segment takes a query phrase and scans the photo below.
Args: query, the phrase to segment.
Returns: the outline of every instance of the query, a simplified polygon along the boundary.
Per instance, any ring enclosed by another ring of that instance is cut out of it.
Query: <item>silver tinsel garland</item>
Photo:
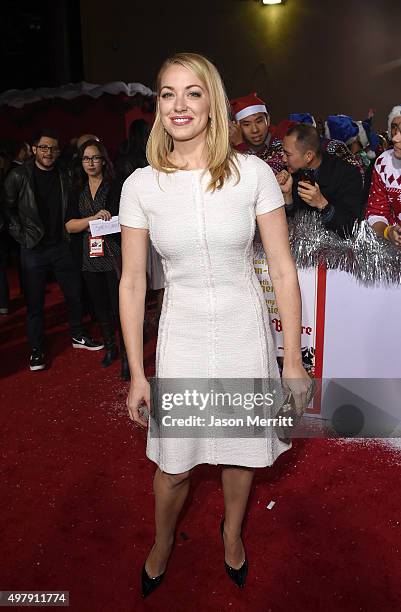
[[[378,237],[366,221],[356,222],[350,237],[342,240],[336,233],[326,230],[321,221],[319,214],[307,211],[298,213],[294,218],[289,220],[289,235],[291,248],[297,267],[302,268],[308,268],[323,264],[329,269],[336,269],[349,273],[365,286],[401,284],[401,251],[386,240]],[[260,239],[255,241],[254,250],[254,259],[262,259],[266,257]]]

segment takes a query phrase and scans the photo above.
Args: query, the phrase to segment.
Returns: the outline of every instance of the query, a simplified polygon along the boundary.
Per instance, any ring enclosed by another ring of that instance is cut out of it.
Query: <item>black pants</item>
[[[115,271],[99,272],[95,272],[83,271],[83,276],[88,289],[88,292],[92,301],[96,317],[102,329],[106,348],[115,343],[115,338],[114,333],[117,326],[119,330],[120,346],[123,353],[125,351],[121,329],[119,314],[119,281]]]
[[[8,260],[7,237],[4,231],[0,235],[0,308],[9,308],[9,287],[6,268],[7,268]]]
[[[24,288],[28,312],[27,325],[28,337],[31,348],[43,350],[44,339],[43,326],[43,316],[46,285],[46,278],[49,271],[53,271],[55,277],[63,293],[68,306],[70,332],[73,337],[79,337],[83,332],[81,320],[82,314],[80,278],[79,271],[74,263],[68,243],[62,242],[56,246],[28,249],[21,247],[21,263],[24,280]]]

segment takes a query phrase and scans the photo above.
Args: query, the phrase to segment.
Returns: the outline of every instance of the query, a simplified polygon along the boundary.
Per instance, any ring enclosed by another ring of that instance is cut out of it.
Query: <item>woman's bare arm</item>
[[[284,341],[284,363],[298,365],[302,363],[301,352],[301,298],[296,268],[291,254],[288,237],[288,229],[284,209],[282,207],[257,217],[260,234],[268,263],[269,273],[273,286],[283,329]]]
[[[69,233],[79,233],[89,228],[89,222],[95,218],[91,217],[86,217],[88,218],[84,218],[70,219],[65,225],[66,231]]]
[[[284,386],[292,391],[297,408],[305,410],[307,406],[307,393],[311,385],[311,381],[302,364],[301,345],[301,298],[296,268],[290,251],[287,222],[285,217],[284,206],[257,217],[259,229],[263,245],[267,258],[269,271],[283,328],[284,344],[283,380]]]
[[[92,216],[84,218],[78,218],[70,219],[65,225],[66,231],[69,233],[79,233],[88,229],[90,221],[101,219],[108,221],[111,219],[111,215],[109,211],[102,209]]]
[[[120,317],[132,379],[136,380],[145,378],[143,363],[143,330],[146,290],[146,268],[148,241],[148,230],[121,226],[122,248],[122,258],[123,262],[119,293],[120,297]]]

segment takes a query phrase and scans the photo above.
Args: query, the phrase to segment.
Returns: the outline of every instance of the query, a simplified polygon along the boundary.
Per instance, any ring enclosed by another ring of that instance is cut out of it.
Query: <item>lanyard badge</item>
[[[88,237],[89,243],[89,257],[103,257],[104,255],[104,238],[102,237],[98,237],[94,238],[90,236]]]

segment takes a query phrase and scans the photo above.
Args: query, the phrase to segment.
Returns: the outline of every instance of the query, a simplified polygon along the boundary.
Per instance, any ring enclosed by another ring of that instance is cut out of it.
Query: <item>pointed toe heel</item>
[[[141,581],[142,593],[142,597],[145,598],[149,596],[153,591],[159,587],[163,580],[165,572],[156,577],[150,577],[147,572],[145,568],[145,563],[142,569]]]
[[[248,573],[248,561],[246,555],[243,563],[240,568],[236,569],[227,564],[224,560],[225,569],[230,579],[240,588],[244,588],[246,581],[246,577]],[[220,526],[220,531],[224,543],[224,519],[222,519]]]
[[[225,562],[225,568],[228,575],[233,582],[240,588],[244,588],[246,583],[246,579],[248,571],[248,561],[246,557],[241,567],[238,569],[233,568]]]

